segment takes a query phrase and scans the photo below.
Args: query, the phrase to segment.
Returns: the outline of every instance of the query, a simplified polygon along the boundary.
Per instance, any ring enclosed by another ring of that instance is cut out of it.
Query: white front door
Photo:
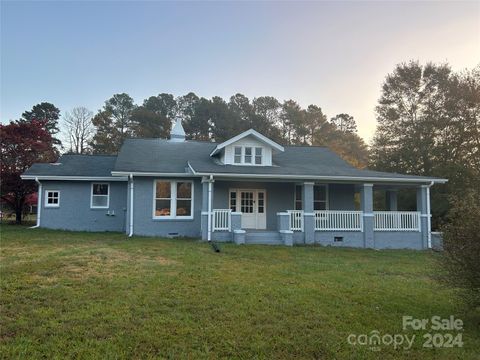
[[[232,191],[236,194],[235,198],[238,199],[236,206],[236,211],[242,212],[242,229],[266,229],[266,190],[248,189],[239,189],[237,190],[231,190],[230,198],[232,198]]]

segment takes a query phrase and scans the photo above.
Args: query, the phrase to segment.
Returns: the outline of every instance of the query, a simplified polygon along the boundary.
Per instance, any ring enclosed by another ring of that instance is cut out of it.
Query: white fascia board
[[[284,147],[263,135],[253,129],[250,129],[222,143],[217,145],[215,149],[211,152],[210,157],[216,154],[222,149],[229,145],[233,144],[233,143],[238,141],[245,137],[250,136],[250,135],[256,137],[260,141],[281,152],[284,152]]]
[[[192,173],[183,172],[185,173],[172,173],[150,172],[130,172],[116,171],[112,171],[112,176],[129,176],[130,174],[137,177],[143,177],[141,176],[150,177],[154,176],[157,177],[198,177],[200,176]]]
[[[34,179],[43,180],[54,180],[77,181],[128,181],[127,177],[103,177],[81,176],[50,176],[46,175],[42,176],[24,175],[21,175],[21,179],[26,180],[36,180]]]
[[[377,182],[402,183],[415,183],[419,184],[427,182],[441,183],[447,183],[448,179],[424,179],[402,178],[392,178],[370,177],[333,176],[325,176],[303,175],[287,175],[265,174],[244,174],[222,173],[207,173],[197,172],[189,165],[195,175],[202,176],[208,176],[212,175],[216,177],[221,176],[221,177],[244,178],[262,178],[285,179],[298,179],[323,180],[346,181],[364,181],[369,182],[373,181]]]

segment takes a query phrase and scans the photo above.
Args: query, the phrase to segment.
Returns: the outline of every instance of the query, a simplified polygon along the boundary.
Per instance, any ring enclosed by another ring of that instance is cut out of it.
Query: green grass
[[[5,358],[126,358],[269,358],[303,358],[340,359],[345,358],[476,359],[480,348],[479,313],[463,313],[456,304],[452,291],[438,286],[432,278],[435,253],[409,251],[381,251],[316,247],[281,247],[221,245],[222,253],[214,253],[207,244],[191,240],[134,237],[128,240],[123,234],[63,232],[4,225],[1,229],[1,325],[0,354]],[[464,320],[463,348],[424,349],[421,337],[426,331],[402,331],[402,315],[424,318],[453,315]],[[346,341],[349,334],[368,334],[377,329],[380,333],[418,335],[413,347],[410,351],[384,346],[375,352],[366,346],[352,346]]]

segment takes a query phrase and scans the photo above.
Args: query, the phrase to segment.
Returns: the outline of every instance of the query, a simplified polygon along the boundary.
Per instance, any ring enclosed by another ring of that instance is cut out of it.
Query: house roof
[[[130,173],[136,176],[212,176],[227,178],[254,178],[347,181],[389,183],[408,183],[427,184],[431,182],[444,183],[444,179],[358,169],[350,165],[333,152],[324,147],[304,146],[284,146],[284,151],[273,155],[272,166],[225,165],[221,163],[218,156],[211,156],[212,152],[218,147],[216,143],[195,141],[174,142],[169,140],[151,139],[127,139],[124,143],[118,156],[82,155],[64,155],[59,159],[57,164],[35,164],[22,175],[22,179],[45,179],[86,180],[103,179],[111,181],[118,180],[125,180]]]
[[[111,171],[113,170],[117,156],[95,155],[62,155],[56,163],[37,163],[32,165],[21,177],[25,179],[43,178],[47,177],[51,178],[58,177],[70,177],[71,179],[96,178],[111,178],[112,176]]]
[[[304,146],[285,146],[284,152],[273,155],[273,166],[251,166],[225,165],[221,163],[217,157],[210,157],[211,152],[218,147],[216,143],[195,141],[173,142],[167,140],[151,139],[128,139],[124,144],[119,154],[113,171],[113,175],[126,175],[131,172],[137,175],[195,175],[199,176],[210,175],[229,177],[251,177],[346,180],[393,182],[415,182],[419,183],[444,182],[442,179],[358,169],[350,165],[333,152],[324,147]]]
[[[284,152],[284,147],[275,142],[253,129],[250,129],[224,142],[217,145],[210,155],[213,156],[219,153],[223,148],[236,142],[246,137],[250,136],[255,138],[261,142],[269,146],[273,149],[279,152]]]

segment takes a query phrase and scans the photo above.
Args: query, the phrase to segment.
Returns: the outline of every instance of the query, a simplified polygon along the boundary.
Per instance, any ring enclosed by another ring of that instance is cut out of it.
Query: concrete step
[[[254,231],[250,232],[247,230],[245,241],[246,241],[246,244],[256,244],[277,245],[283,245],[280,235],[277,231]]]

